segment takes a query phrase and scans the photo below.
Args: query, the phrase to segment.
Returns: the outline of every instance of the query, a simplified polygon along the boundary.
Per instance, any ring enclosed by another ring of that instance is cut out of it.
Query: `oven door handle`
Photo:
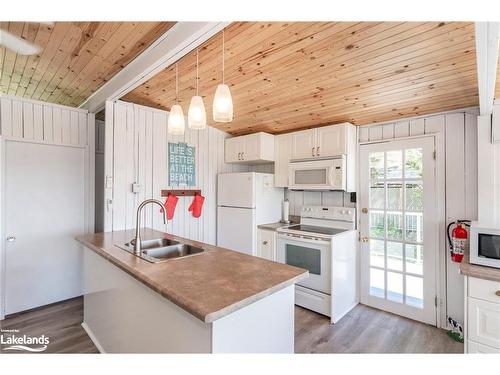
[[[314,244],[321,245],[328,244],[328,246],[331,242],[330,240],[322,239],[315,239],[312,237],[303,236],[301,237],[295,235],[277,234],[277,239],[288,241],[303,242],[301,243]]]

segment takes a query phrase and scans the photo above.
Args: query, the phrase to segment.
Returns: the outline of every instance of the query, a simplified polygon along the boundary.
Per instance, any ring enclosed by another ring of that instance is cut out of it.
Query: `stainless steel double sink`
[[[136,255],[134,251],[134,240],[131,241],[123,245],[119,244],[117,246],[151,263],[157,263],[179,258],[203,253],[206,250],[187,244],[183,244],[177,241],[165,238],[160,238],[156,239],[146,240],[141,241],[141,246],[142,250],[140,255]]]

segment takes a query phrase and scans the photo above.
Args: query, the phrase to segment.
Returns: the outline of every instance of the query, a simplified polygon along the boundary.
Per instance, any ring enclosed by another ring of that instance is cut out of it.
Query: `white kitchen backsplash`
[[[303,205],[318,205],[344,207],[356,207],[356,203],[350,201],[350,193],[339,191],[324,191],[320,192],[316,191],[293,191],[285,188],[285,198],[289,200],[290,204],[290,215],[300,215],[300,211]]]

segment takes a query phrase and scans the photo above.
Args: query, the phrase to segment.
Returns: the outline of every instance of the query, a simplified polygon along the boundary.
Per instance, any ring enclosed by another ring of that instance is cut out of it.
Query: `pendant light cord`
[[[178,98],[178,65],[176,62],[176,101],[177,105],[179,101]]]
[[[197,54],[196,71],[196,95],[199,96],[199,49],[197,49]]]
[[[224,30],[223,28],[222,37],[222,82],[224,85],[225,81],[224,73],[225,69],[225,37]]]

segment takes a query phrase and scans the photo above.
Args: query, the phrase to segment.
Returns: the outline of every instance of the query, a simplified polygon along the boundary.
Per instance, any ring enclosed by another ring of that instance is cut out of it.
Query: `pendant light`
[[[224,71],[225,67],[224,54],[225,45],[224,34],[224,30],[223,28],[222,37],[222,84],[218,84],[215,94],[213,102],[213,118],[215,122],[231,122],[233,119],[233,104],[231,95],[229,87],[224,83]]]
[[[178,103],[178,66],[176,62],[176,104],[172,106],[169,114],[168,121],[168,133],[174,135],[183,135],[185,131],[185,119],[183,114],[182,107]]]
[[[192,97],[189,108],[188,113],[188,124],[191,129],[201,130],[206,128],[206,113],[204,103],[202,98],[199,94],[199,51],[197,48],[196,73],[196,95]]]

